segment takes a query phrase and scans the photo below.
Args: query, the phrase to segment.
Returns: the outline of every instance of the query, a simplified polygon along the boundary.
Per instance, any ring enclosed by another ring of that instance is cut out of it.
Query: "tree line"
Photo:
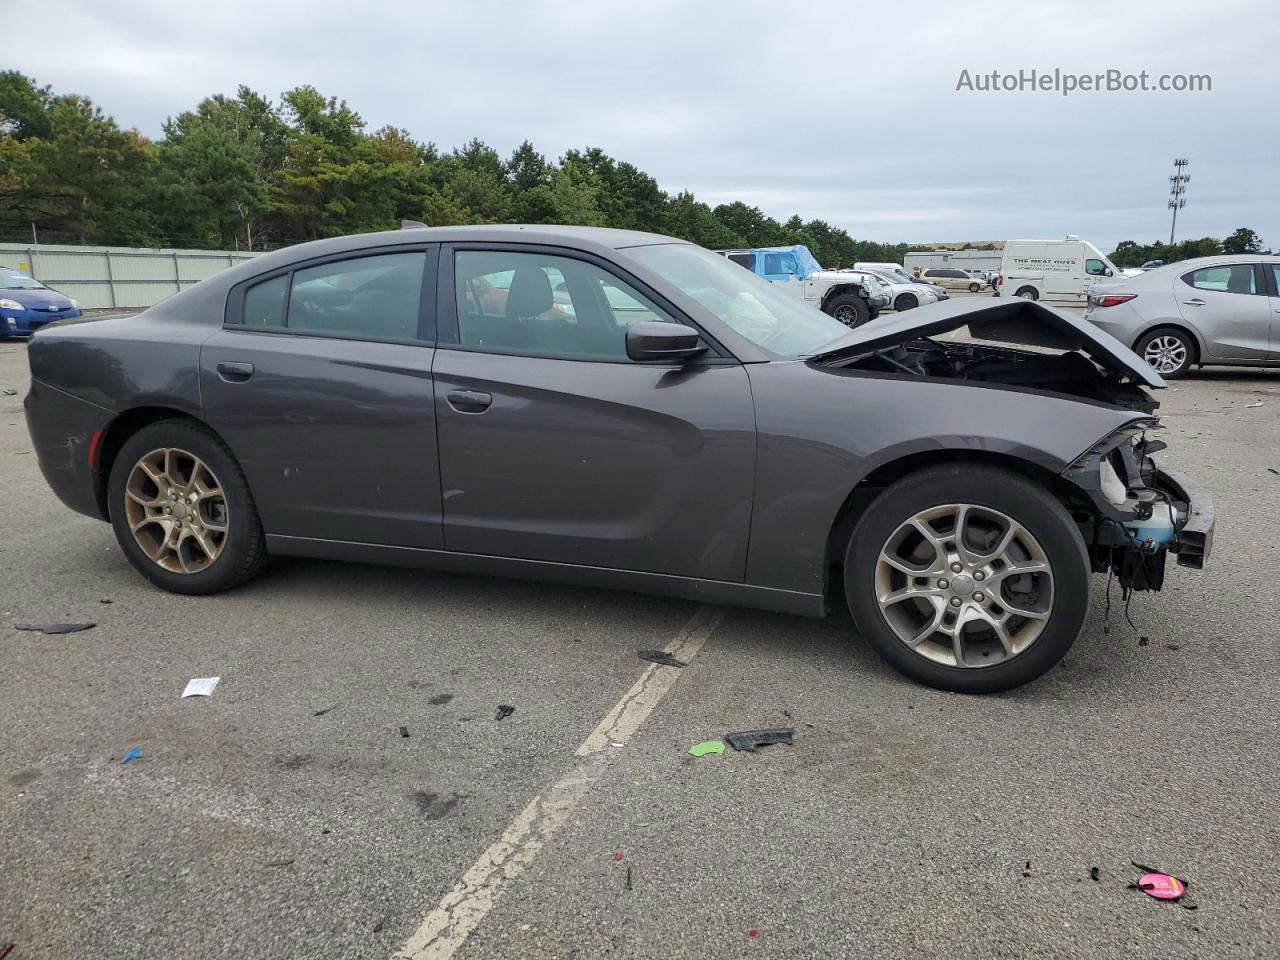
[[[596,148],[572,149],[553,162],[526,141],[505,158],[478,138],[448,152],[390,125],[369,133],[361,116],[344,102],[305,85],[284,93],[277,103],[242,85],[235,96],[214,95],[165,122],[161,139],[152,142],[135,130],[123,130],[86,96],[56,93],[17,71],[0,72],[0,240],[28,241],[34,225],[40,242],[262,250],[324,237],[397,228],[404,218],[433,225],[514,222],[610,226],[670,234],[711,248],[804,244],[827,266],[846,266],[858,260],[901,261],[907,245],[860,241],[822,220],[792,217],[784,223],[741,201],[711,207],[687,191],[666,193],[649,174]]]
[[[860,240],[822,220],[794,216],[782,223],[740,200],[711,207],[686,190],[668,194],[649,174],[594,147],[570,150],[553,162],[526,140],[506,158],[477,138],[448,152],[390,125],[369,133],[361,116],[342,101],[304,85],[284,93],[276,102],[241,85],[235,96],[213,95],[165,122],[161,140],[151,141],[135,129],[123,130],[85,95],[60,94],[17,71],[0,72],[0,241],[39,242],[187,248],[265,250],[324,237],[397,228],[405,218],[433,225],[514,222],[608,226],[664,233],[712,248],[805,244],[825,267],[843,267],[859,261],[902,262],[909,245]],[[1174,245],[1121,242],[1113,257],[1118,266],[1261,249],[1261,240],[1243,227],[1224,240],[1205,238]]]

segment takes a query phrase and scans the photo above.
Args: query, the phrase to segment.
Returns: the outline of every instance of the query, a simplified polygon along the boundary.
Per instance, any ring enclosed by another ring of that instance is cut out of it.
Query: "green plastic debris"
[[[689,749],[688,753],[695,757],[699,757],[709,754],[723,754],[725,751],[725,744],[719,740],[706,740],[694,745]]]

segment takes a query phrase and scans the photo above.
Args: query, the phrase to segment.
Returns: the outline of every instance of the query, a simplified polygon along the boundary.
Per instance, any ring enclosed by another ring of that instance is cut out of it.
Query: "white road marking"
[[[439,902],[395,956],[404,960],[448,960],[486,916],[505,889],[516,881],[555,832],[565,823],[594,783],[602,776],[619,746],[624,746],[682,674],[680,670],[652,663],[575,752],[576,764],[555,783],[533,798],[502,834],[465,873],[461,881]],[[725,616],[720,608],[700,607],[666,649],[676,657],[689,663]]]

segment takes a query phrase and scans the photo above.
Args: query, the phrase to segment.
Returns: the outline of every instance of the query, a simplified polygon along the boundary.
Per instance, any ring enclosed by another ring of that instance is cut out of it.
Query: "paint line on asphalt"
[[[595,782],[601,778],[620,744],[625,745],[679,679],[682,670],[651,664],[575,752],[576,763],[565,775],[532,799],[501,835],[466,872],[461,880],[426,917],[395,956],[404,960],[449,960],[474,929],[483,921],[505,889],[516,881],[541,850],[567,820]],[[723,608],[702,607],[691,617],[667,648],[670,653],[687,663],[691,661],[724,618]]]

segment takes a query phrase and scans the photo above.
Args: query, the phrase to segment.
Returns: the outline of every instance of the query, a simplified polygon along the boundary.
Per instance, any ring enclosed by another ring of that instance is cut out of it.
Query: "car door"
[[[1271,307],[1260,265],[1243,262],[1234,264],[1218,264],[1202,267],[1183,273],[1173,282],[1173,294],[1183,317],[1201,338],[1209,356],[1221,359],[1264,360],[1270,352]]]
[[[636,363],[625,357],[625,327],[637,321],[689,321],[656,294],[607,261],[568,250],[522,245],[459,244],[442,248],[439,305],[441,336],[434,372],[446,549],[453,551],[735,581],[744,579],[754,465],[754,411],[746,374],[740,363],[713,344],[707,355],[684,365]],[[513,278],[502,304],[475,295],[480,282],[509,270]]]
[[[1044,299],[1062,302],[1075,302],[1083,300],[1084,255],[1081,243],[1045,244],[1043,293]]]
[[[282,269],[239,285],[229,295],[226,322],[200,349],[200,374],[205,416],[240,461],[268,535],[430,548],[443,547],[431,364],[434,356],[434,286],[439,247],[420,245],[362,251]]]
[[[800,269],[795,253],[788,251],[764,251],[761,255],[763,262],[763,276],[773,284],[787,291],[798,299],[804,299],[804,284],[799,275]]]
[[[1272,263],[1263,266],[1264,276],[1268,283],[1268,297],[1270,309],[1269,328],[1269,353],[1268,358],[1273,361],[1280,360],[1280,264]]]

